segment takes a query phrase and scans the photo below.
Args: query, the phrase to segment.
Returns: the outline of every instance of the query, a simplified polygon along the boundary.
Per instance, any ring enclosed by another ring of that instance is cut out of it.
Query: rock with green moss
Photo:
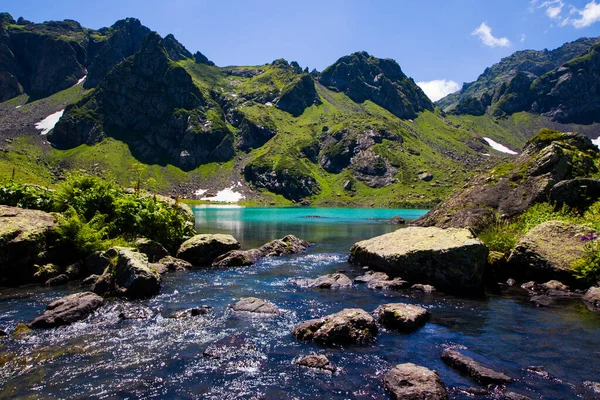
[[[508,261],[508,267],[512,272],[514,276],[518,276],[524,280],[532,280],[540,282],[551,280],[556,280],[566,283],[571,286],[579,287],[582,283],[575,278],[572,269],[572,264],[578,259],[584,257],[584,243],[581,239],[582,236],[597,232],[589,228],[561,221],[548,221],[537,226],[520,239],[511,254]]]
[[[356,308],[350,308],[321,318],[306,321],[299,324],[294,328],[293,333],[298,340],[305,341],[313,341],[318,344],[335,345],[358,344],[364,344],[372,342],[379,331],[372,316],[364,310]]]
[[[400,303],[390,303],[379,306],[374,312],[380,324],[389,329],[408,332],[413,331],[424,325],[429,317],[429,313],[425,308],[415,305]]]
[[[52,215],[42,211],[25,209],[0,205],[0,282],[15,283],[21,283],[31,281],[37,271],[35,265],[36,263],[44,265],[44,254],[56,239],[54,229],[57,223]]]
[[[177,253],[177,257],[189,262],[195,267],[209,266],[220,256],[230,251],[240,249],[240,244],[233,236],[224,234],[199,234],[185,241],[180,247]]]
[[[147,256],[150,262],[157,262],[161,259],[169,255],[168,251],[159,243],[153,240],[145,238],[138,238],[135,243],[135,246],[139,251]]]
[[[92,286],[91,290],[99,295],[122,296],[134,299],[145,298],[156,294],[160,289],[162,280],[158,271],[149,264],[147,256],[131,248],[115,248],[111,250],[116,253],[116,257],[111,258],[111,264],[97,280]]]
[[[350,262],[361,265],[367,265],[373,269],[382,271],[393,277],[399,276],[410,281],[427,282],[433,284],[446,292],[480,294],[483,290],[483,272],[487,261],[488,249],[480,240],[476,239],[471,231],[467,229],[444,229],[433,227],[426,228],[414,227],[408,227],[394,232],[356,243],[351,249]]]
[[[283,238],[274,240],[265,244],[258,249],[242,250],[232,250],[216,258],[212,265],[214,267],[227,267],[246,266],[253,265],[261,259],[267,257],[278,257],[284,255],[295,254],[306,250],[311,244],[293,235],[288,235]]]
[[[572,193],[576,190],[565,190],[566,181],[583,178],[590,178],[599,171],[596,164],[600,157],[599,149],[585,136],[574,133],[565,133],[542,129],[538,134],[528,141],[522,153],[514,162],[499,165],[490,172],[478,176],[414,223],[419,226],[458,227],[468,227],[477,232],[483,231],[495,221],[497,217],[508,218],[517,216],[534,204],[549,201],[552,197],[551,192],[555,190],[555,198],[565,204],[570,204],[562,195]],[[574,202],[580,203],[577,199],[573,198]]]
[[[46,311],[40,316],[29,323],[28,326],[32,328],[51,328],[64,325],[68,325],[86,318],[94,311],[104,304],[104,299],[96,294],[89,292],[82,292],[73,294],[54,301],[48,305]]]

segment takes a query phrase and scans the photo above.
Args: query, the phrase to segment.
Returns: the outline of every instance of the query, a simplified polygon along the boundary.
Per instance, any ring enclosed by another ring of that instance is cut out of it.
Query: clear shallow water
[[[411,362],[437,370],[455,399],[471,398],[459,390],[477,385],[446,367],[439,358],[445,347],[455,345],[467,347],[474,356],[484,358],[491,367],[505,372],[517,380],[509,388],[535,398],[554,399],[587,398],[580,382],[600,379],[600,315],[587,311],[579,301],[570,301],[548,309],[536,309],[528,304],[522,292],[517,289],[484,299],[463,299],[441,295],[427,296],[404,291],[388,292],[370,290],[360,285],[338,291],[300,289],[292,283],[295,278],[310,278],[344,269],[351,278],[361,274],[361,270],[346,263],[348,249],[356,241],[395,230],[400,227],[369,218],[417,217],[399,210],[255,209],[225,209],[205,208],[196,210],[199,232],[231,232],[248,248],[290,233],[316,243],[308,252],[290,257],[267,259],[252,267],[188,271],[166,275],[161,293],[152,299],[138,302],[111,302],[88,320],[68,327],[36,332],[20,339],[4,340],[0,350],[0,397],[109,398],[197,398],[220,399],[249,398],[284,398],[381,399],[388,398],[381,384],[381,376],[396,363]],[[290,333],[296,323],[351,307],[360,307],[370,312],[382,303],[399,301],[422,305],[430,310],[432,318],[424,328],[411,334],[382,331],[373,345],[330,348],[296,342]],[[52,289],[33,286],[0,290],[0,328],[11,331],[17,322],[30,320],[41,313],[48,302],[80,289],[75,282],[67,286]],[[227,307],[240,298],[251,295],[270,300],[285,311],[274,318],[250,318],[233,315]],[[307,370],[294,365],[295,359],[314,352],[324,354],[341,369],[334,375]],[[241,344],[239,350],[218,360],[203,356],[205,349],[233,336]],[[176,311],[204,304],[213,306],[212,311],[207,317],[169,319]],[[544,366],[552,377],[545,377],[526,371],[530,365]],[[147,319],[120,320],[119,313],[135,314],[136,310]],[[316,215],[329,218],[303,218]]]

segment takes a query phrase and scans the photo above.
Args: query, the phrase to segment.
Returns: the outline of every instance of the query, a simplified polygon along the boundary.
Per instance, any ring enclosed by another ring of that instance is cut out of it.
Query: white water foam
[[[46,135],[49,131],[53,129],[56,124],[62,116],[65,110],[63,109],[59,111],[48,116],[39,122],[35,124],[35,128],[42,131],[41,132],[42,135]]]
[[[483,138],[489,145],[489,146],[498,151],[504,153],[508,154],[517,155],[518,153],[499,143],[487,137],[483,137]]]

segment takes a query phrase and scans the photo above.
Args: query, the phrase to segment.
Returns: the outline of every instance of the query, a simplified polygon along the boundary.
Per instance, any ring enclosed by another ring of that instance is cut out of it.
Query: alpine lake
[[[115,399],[170,399],[191,398],[214,399],[388,399],[381,377],[396,364],[411,362],[437,371],[454,399],[501,399],[499,392],[489,388],[487,394],[473,396],[471,388],[485,388],[446,366],[439,357],[445,348],[453,347],[514,379],[508,389],[535,399],[591,398],[581,382],[600,380],[600,314],[588,311],[580,299],[561,300],[548,308],[539,309],[528,303],[526,292],[518,287],[503,287],[501,293],[478,298],[450,296],[441,293],[425,294],[408,290],[372,290],[359,283],[342,290],[306,289],[295,285],[293,281],[342,271],[352,279],[365,271],[347,262],[350,247],[356,242],[403,228],[388,221],[395,215],[410,221],[424,214],[426,210],[317,208],[256,208],[202,206],[194,208],[198,233],[230,233],[242,243],[242,249],[256,248],[269,241],[290,234],[313,243],[307,252],[286,257],[264,259],[251,267],[198,269],[165,274],[160,295],[141,301],[112,300],[86,320],[68,326],[0,338],[0,398]],[[361,308],[370,313],[381,304],[396,302],[416,304],[427,308],[432,317],[422,329],[407,334],[381,329],[374,344],[331,348],[297,341],[290,332],[297,323],[348,308]],[[41,314],[50,301],[81,290],[77,281],[60,287],[26,286],[0,289],[0,328],[12,333],[18,322],[27,322]],[[268,317],[240,316],[231,311],[229,306],[247,295],[271,301],[283,311],[280,315]],[[300,357],[316,353],[326,355],[339,369],[333,373],[304,368],[294,364]],[[212,307],[207,315],[185,318],[171,318],[178,311],[203,305]],[[222,349],[219,358],[206,355]]]

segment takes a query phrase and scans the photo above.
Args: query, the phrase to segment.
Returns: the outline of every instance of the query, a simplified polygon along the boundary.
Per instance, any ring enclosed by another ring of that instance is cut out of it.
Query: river
[[[258,246],[291,233],[315,244],[307,252],[289,257],[266,259],[251,267],[184,271],[165,275],[160,295],[138,302],[112,301],[83,322],[55,329],[34,331],[22,337],[0,340],[0,398],[92,398],[115,399],[135,398],[272,399],[388,399],[381,382],[382,375],[397,363],[412,362],[437,371],[455,399],[473,398],[463,391],[478,384],[448,368],[439,357],[448,346],[458,346],[467,354],[516,379],[508,388],[533,398],[555,399],[588,398],[581,382],[600,379],[600,314],[588,311],[580,300],[566,300],[544,310],[528,304],[525,291],[508,287],[501,294],[473,300],[440,294],[426,295],[407,291],[377,291],[358,284],[349,289],[336,291],[300,288],[292,282],[343,270],[352,279],[363,272],[347,263],[348,250],[354,242],[402,228],[385,220],[397,215],[411,220],[425,213],[421,210],[196,207],[197,231],[205,233],[232,233],[246,249]],[[406,302],[427,307],[432,317],[422,329],[410,334],[381,330],[374,344],[333,348],[297,342],[290,332],[296,323],[355,306],[370,311],[388,302]],[[65,286],[48,288],[35,285],[0,289],[0,328],[11,332],[18,322],[27,322],[41,313],[50,301],[81,289],[74,281]],[[270,300],[285,312],[271,318],[235,316],[228,306],[246,295]],[[315,352],[326,355],[339,369],[334,375],[295,366],[295,359]],[[213,307],[207,316],[178,319],[170,318],[175,312],[202,304]],[[232,344],[232,350],[215,359],[204,355],[205,351]],[[543,366],[547,373],[533,372],[529,366]],[[496,393],[474,398],[493,399]]]

